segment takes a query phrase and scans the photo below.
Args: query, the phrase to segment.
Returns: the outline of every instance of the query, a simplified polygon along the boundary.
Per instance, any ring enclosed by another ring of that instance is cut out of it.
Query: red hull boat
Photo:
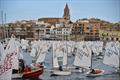
[[[39,77],[43,72],[43,68],[40,68],[26,72],[23,72],[23,74],[22,78],[39,78]]]
[[[43,66],[39,66],[41,67],[31,70],[25,71],[21,73],[18,73],[18,70],[14,71],[13,75],[14,74],[12,77],[14,79],[18,78],[22,78],[29,79],[29,78],[38,79],[40,75],[42,75],[44,71],[43,69],[45,68]]]

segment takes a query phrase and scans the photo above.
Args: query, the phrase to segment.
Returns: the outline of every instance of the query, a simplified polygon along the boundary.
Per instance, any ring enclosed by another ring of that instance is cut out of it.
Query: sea
[[[72,74],[68,76],[51,76],[51,72],[50,70],[52,69],[53,63],[52,55],[53,57],[51,49],[46,55],[45,59],[44,64],[46,67],[46,69],[44,69],[44,73],[38,77],[40,78],[38,79],[12,79],[15,80],[120,80],[120,73],[116,72],[116,69],[113,67],[103,64],[103,59],[95,57],[93,57],[92,62],[92,67],[96,69],[101,69],[105,71],[104,75],[99,76],[95,77],[87,77],[85,73],[76,72],[72,72]],[[32,57],[29,56],[29,52],[23,51],[22,50],[23,54],[22,52],[24,58],[25,58],[26,63],[29,64],[32,62]],[[68,63],[67,67],[68,66],[72,67],[73,65],[74,59],[74,55],[73,57],[72,55],[68,57]]]

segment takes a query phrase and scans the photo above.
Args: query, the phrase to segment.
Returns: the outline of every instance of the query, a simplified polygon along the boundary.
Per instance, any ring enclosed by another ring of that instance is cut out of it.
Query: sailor
[[[45,67],[43,65],[43,63],[39,63],[39,67],[41,68]]]
[[[32,63],[31,65],[31,69],[36,69],[35,63]]]
[[[95,55],[92,49],[92,56],[94,56]]]
[[[25,66],[24,61],[23,59],[19,59],[19,71],[20,73],[24,71]]]
[[[96,73],[94,69],[92,69],[90,73],[95,74]]]
[[[61,65],[59,67],[60,72],[61,71],[63,71],[63,69]]]
[[[27,64],[24,70],[24,72],[32,71],[31,70],[31,69]]]
[[[76,52],[77,52],[77,48],[75,47],[72,54],[74,57]]]

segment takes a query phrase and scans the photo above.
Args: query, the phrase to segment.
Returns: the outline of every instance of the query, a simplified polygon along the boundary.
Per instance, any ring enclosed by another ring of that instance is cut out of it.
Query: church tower
[[[70,11],[68,7],[67,2],[66,5],[64,9],[63,19],[64,18],[66,20],[70,20]]]

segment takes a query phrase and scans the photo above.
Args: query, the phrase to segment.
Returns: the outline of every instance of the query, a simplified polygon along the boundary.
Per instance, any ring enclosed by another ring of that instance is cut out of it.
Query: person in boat
[[[31,66],[30,64],[31,68],[32,69],[34,69],[32,70],[36,69],[36,64],[32,62]]]
[[[92,56],[94,56],[95,55],[92,49]]]
[[[96,74],[96,71],[93,69],[92,68],[90,73],[95,74]]]
[[[76,46],[73,51],[72,55],[75,56],[75,54],[77,50]]]
[[[25,64],[25,63],[23,59],[19,59],[19,71],[20,73],[24,72]]]
[[[45,67],[43,65],[43,63],[39,63],[39,67],[41,68]]]
[[[63,69],[61,65],[59,67],[60,72],[61,71],[63,71]]]
[[[31,65],[31,69],[42,68],[43,68],[43,63],[32,63]]]
[[[25,68],[24,67],[24,72],[32,71],[31,70],[31,69],[27,64]]]
[[[34,65],[38,68],[43,68],[43,63],[37,63]]]

